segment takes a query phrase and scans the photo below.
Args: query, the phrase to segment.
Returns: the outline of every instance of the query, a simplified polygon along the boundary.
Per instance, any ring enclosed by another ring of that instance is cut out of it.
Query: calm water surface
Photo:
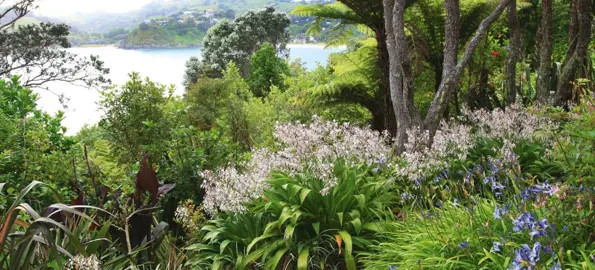
[[[182,83],[186,60],[192,56],[200,56],[201,52],[199,48],[183,49],[128,50],[123,50],[113,47],[96,47],[94,48],[73,48],[69,50],[80,55],[98,55],[110,70],[110,76],[112,83],[120,85],[127,81],[129,72],[138,72],[143,77],[148,77],[153,81],[168,85],[172,84],[176,85],[176,94],[181,95],[183,91]],[[68,134],[74,134],[85,124],[93,124],[99,121],[102,112],[98,111],[97,101],[99,100],[99,94],[97,90],[61,83],[54,83],[49,86],[52,92],[64,94],[70,100],[66,103],[67,108],[62,107],[57,96],[47,91],[39,90],[40,99],[38,103],[41,108],[50,113],[54,113],[60,110],[65,111],[65,118],[62,124],[68,128]],[[309,45],[289,46],[291,59],[301,59],[308,69],[314,69],[318,64],[326,65],[330,53],[341,51],[343,49],[325,49],[321,46]]]

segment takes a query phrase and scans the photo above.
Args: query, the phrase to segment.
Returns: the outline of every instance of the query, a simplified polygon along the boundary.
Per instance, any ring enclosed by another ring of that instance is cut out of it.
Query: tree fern
[[[333,71],[333,75],[332,80],[328,83],[315,86],[308,91],[310,101],[320,103],[335,104],[340,103],[357,104],[361,105],[371,111],[377,110],[380,105],[378,98],[381,93],[377,86],[378,84],[378,68],[376,65],[377,53],[374,39],[368,39],[361,42],[358,49],[342,53],[330,55],[330,64]]]
[[[328,20],[337,20],[338,22],[329,30],[331,38],[327,44],[327,46],[341,45],[347,44],[350,39],[357,33],[367,36],[372,36],[375,31],[365,24],[367,22],[347,6],[339,2],[325,5],[321,4],[307,5],[302,5],[293,10],[290,14],[297,16],[305,17],[312,16],[314,19],[306,33],[308,35],[318,35],[322,32],[323,28],[322,24]]]
[[[108,178],[112,180],[120,181],[127,180],[126,173],[126,166],[118,164],[116,156],[114,152],[114,148],[110,142],[106,140],[99,140],[95,142],[94,147],[95,148],[90,154],[90,160],[93,164],[99,168],[100,172]]]

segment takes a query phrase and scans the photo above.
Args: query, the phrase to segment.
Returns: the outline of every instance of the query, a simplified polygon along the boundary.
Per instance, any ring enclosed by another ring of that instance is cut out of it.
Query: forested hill
[[[124,40],[122,47],[169,47],[190,46],[199,45],[207,30],[221,19],[233,17],[251,10],[262,8],[268,5],[274,5],[277,10],[288,12],[301,4],[324,3],[336,2],[332,0],[156,0],[135,11],[120,13],[110,13],[100,12],[89,14],[73,14],[69,16],[64,16],[59,19],[32,15],[36,20],[66,23],[74,30],[70,38],[74,46],[86,44],[110,44],[117,43]],[[211,9],[211,14],[201,20],[201,16],[193,16],[199,13],[204,14]],[[148,27],[139,28],[144,22]],[[192,16],[188,16],[191,12]]]
[[[119,43],[119,47],[128,49],[153,48],[191,47],[200,45],[207,31],[221,21],[226,20],[232,20],[241,14],[248,10],[253,10],[265,7],[269,5],[275,5],[277,10],[284,11],[294,8],[301,4],[308,3],[327,3],[331,2],[327,0],[317,1],[268,2],[260,0],[245,0],[232,3],[226,4],[229,1],[218,1],[218,4],[213,1],[201,1],[202,4],[192,5],[188,5],[186,9],[166,16],[156,16],[146,19],[142,22],[123,39]],[[293,37],[297,39],[301,34],[305,33],[309,20],[302,18],[296,18],[291,20],[292,24],[290,31]]]

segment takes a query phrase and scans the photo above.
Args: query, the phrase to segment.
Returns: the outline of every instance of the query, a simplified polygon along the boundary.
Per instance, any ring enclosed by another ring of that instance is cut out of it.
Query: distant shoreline
[[[288,43],[287,45],[288,47],[307,48],[324,48],[328,45],[325,43]],[[200,48],[200,46],[177,47],[171,46],[173,47],[150,47],[140,48],[142,47],[136,48],[121,48],[119,49],[132,50],[155,49],[175,49],[196,48]],[[119,48],[117,44],[83,44],[85,45],[72,46],[72,48],[95,48],[110,47]],[[343,48],[346,46],[341,46],[339,47]]]

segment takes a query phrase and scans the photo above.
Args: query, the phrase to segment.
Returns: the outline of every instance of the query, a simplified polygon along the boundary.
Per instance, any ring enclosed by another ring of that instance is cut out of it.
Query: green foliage
[[[9,183],[12,191],[22,189],[32,179],[41,180],[48,179],[54,179],[50,185],[57,189],[63,189],[67,179],[72,176],[72,157],[78,153],[73,140],[65,135],[66,129],[61,125],[62,113],[52,116],[38,109],[36,103],[37,95],[27,88],[22,87],[17,77],[13,77],[10,81],[0,81],[0,150],[0,182]]]
[[[274,8],[270,6],[262,10],[258,11],[250,11],[230,22],[224,21],[209,29],[203,43],[202,58],[202,65],[187,65],[186,74],[205,74],[205,72],[194,68],[207,68],[220,76],[229,62],[234,62],[240,69],[242,76],[246,77],[249,73],[250,56],[261,48],[262,44],[267,43],[271,44],[279,52],[284,52],[290,37],[286,29],[290,25],[290,21],[286,14],[276,12]],[[186,75],[186,84],[192,83],[195,81],[188,81],[189,78],[197,78],[193,76]]]
[[[129,81],[119,88],[113,87],[112,88],[101,92],[100,109],[105,112],[105,116],[101,121],[99,125],[106,131],[109,136],[110,141],[119,147],[125,157],[124,161],[131,162],[140,158],[143,152],[148,150],[159,151],[162,149],[151,149],[152,146],[158,147],[157,143],[166,139],[168,135],[170,127],[165,119],[162,108],[167,102],[169,98],[163,95],[172,95],[173,91],[173,86],[168,89],[164,86],[153,82],[148,79],[142,80],[138,73],[132,73]]]
[[[559,165],[563,167],[568,175],[568,182],[582,184],[586,186],[593,186],[595,182],[595,118],[593,114],[595,107],[593,104],[593,97],[586,95],[570,114],[566,115],[571,119],[566,124],[562,132],[556,135],[555,155],[554,158]]]
[[[0,215],[2,222],[0,226],[0,265],[4,269],[30,269],[44,265],[49,262],[49,259],[54,259],[61,268],[65,263],[63,258],[72,257],[72,251],[80,252],[87,255],[86,250],[81,240],[62,224],[41,215],[32,208],[29,204],[22,201],[31,191],[34,187],[41,185],[49,187],[38,181],[33,181],[19,192],[13,201],[5,200],[6,208],[0,209]],[[86,219],[91,219],[90,217],[72,208],[62,204],[54,204],[53,207]],[[57,236],[51,231],[57,228],[62,229],[63,235]],[[55,190],[50,190],[58,200],[61,195]],[[5,184],[6,183],[0,183],[0,193]],[[23,222],[24,217],[30,219],[29,222]],[[16,227],[23,227],[20,231]],[[38,245],[43,248],[37,249]],[[21,210],[25,215],[20,214]]]
[[[289,74],[289,68],[286,62],[282,59],[278,57],[275,48],[266,42],[251,58],[250,63],[250,74],[247,79],[247,81],[254,96],[259,97],[264,97],[268,95],[270,88],[274,85],[278,87],[282,90],[286,89],[283,77]]]
[[[217,120],[223,113],[224,109],[224,105],[230,96],[230,92],[228,91],[227,82],[223,79],[219,79],[203,78],[198,81],[189,87],[185,94],[185,100],[189,103],[190,107],[188,111],[191,123],[203,130],[208,130],[214,128]]]
[[[26,15],[36,5],[35,1],[27,0],[20,0],[7,3],[2,7],[3,11],[0,15],[0,46],[2,50],[0,60],[0,79],[9,79],[13,76],[19,75],[22,86],[31,87],[45,87],[48,83],[57,81],[83,84],[91,87],[104,86],[111,81],[106,77],[110,72],[96,56],[80,57],[73,53],[56,48],[67,48],[71,46],[68,40],[69,27],[64,24],[45,23],[20,25],[15,28],[14,21]]]
[[[257,262],[266,265],[267,269],[286,268],[309,269],[313,267],[338,267],[342,269],[357,269],[356,255],[363,250],[374,241],[376,232],[392,217],[391,206],[396,203],[396,198],[390,190],[389,181],[370,167],[362,166],[349,168],[342,161],[335,164],[334,175],[338,182],[331,188],[326,187],[324,179],[316,179],[306,174],[300,174],[293,176],[283,173],[273,174],[269,181],[270,186],[262,198],[249,205],[246,213],[237,215],[222,215],[203,228],[204,232],[202,243],[193,245],[188,249],[199,253],[189,264],[194,265],[215,265],[219,268],[233,267],[238,268],[253,268],[253,264]]]
[[[325,29],[324,23],[331,19],[339,21],[328,31],[327,46],[340,45],[346,44],[354,39],[354,37],[367,36],[373,36],[374,32],[367,24],[366,20],[355,11],[339,1],[329,4],[320,4],[302,5],[292,10],[290,14],[302,17],[315,17],[307,30],[306,35],[316,36],[322,34]]]
[[[347,106],[361,110],[365,109],[369,115],[372,115],[372,126],[376,129],[380,129],[384,120],[384,116],[382,107],[384,90],[379,87],[380,77],[380,73],[377,63],[378,57],[375,39],[369,39],[359,42],[356,49],[347,51],[342,53],[332,54],[330,58],[330,70],[333,70],[327,83],[319,82],[308,90],[308,102],[314,105],[321,106]],[[364,121],[369,122],[366,114]],[[340,118],[338,114],[336,119]]]
[[[189,20],[184,22],[173,21],[165,26],[154,24],[141,23],[138,28],[134,30],[123,39],[119,45],[119,47],[132,49],[137,48],[149,48],[172,47],[180,47],[199,46],[201,43],[206,33],[197,28],[193,20]]]

